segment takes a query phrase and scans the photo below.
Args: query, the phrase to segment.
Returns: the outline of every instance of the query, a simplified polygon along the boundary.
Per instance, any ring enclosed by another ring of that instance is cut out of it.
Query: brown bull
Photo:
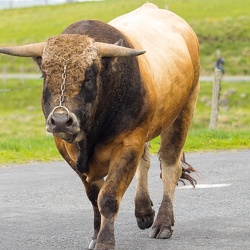
[[[49,39],[44,43],[1,48],[0,53],[21,56],[33,57],[40,67],[44,80],[42,106],[46,121],[46,129],[55,136],[56,146],[61,154],[82,180],[94,210],[94,235],[89,248],[97,250],[115,249],[114,222],[124,193],[136,173],[137,182],[135,200],[135,214],[138,225],[141,229],[152,227],[150,237],[163,239],[171,237],[174,222],[173,209],[173,200],[175,188],[180,177],[186,177],[182,170],[182,152],[195,107],[199,89],[199,47],[196,35],[185,21],[171,12],[159,9],[154,4],[146,4],[134,11],[113,20],[108,24],[98,21],[90,20],[76,22],[65,29],[62,34]],[[163,198],[155,222],[154,212],[148,190],[149,149],[148,142],[159,134],[161,139],[159,154],[161,165],[161,173],[164,189]]]

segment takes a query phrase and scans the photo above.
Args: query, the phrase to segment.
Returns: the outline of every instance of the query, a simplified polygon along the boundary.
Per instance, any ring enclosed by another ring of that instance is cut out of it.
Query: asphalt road
[[[225,249],[250,250],[250,150],[235,151],[187,154],[186,159],[200,172],[199,176],[194,175],[199,184],[193,190],[189,185],[185,186],[179,185],[176,190],[174,207],[175,215],[174,233],[171,239],[165,240],[150,239],[148,236],[150,229],[142,231],[137,227],[134,215],[134,206],[133,201],[135,182],[132,183],[124,197],[120,211],[115,224],[117,250],[129,250],[133,249],[156,250],[171,249],[180,250],[193,250],[200,249],[204,250]],[[0,250],[13,250],[66,249],[70,250],[81,249],[87,249],[93,232],[92,219],[93,213],[80,180],[74,172],[63,162],[56,162],[48,164],[36,163],[24,166],[13,166],[6,168],[0,168]],[[159,177],[159,168],[157,158],[152,156],[152,166],[150,172],[150,192],[156,211],[161,201],[162,187]]]

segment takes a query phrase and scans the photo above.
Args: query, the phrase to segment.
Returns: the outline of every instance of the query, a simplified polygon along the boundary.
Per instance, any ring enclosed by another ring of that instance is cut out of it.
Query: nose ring
[[[52,110],[51,114],[53,118],[54,114],[54,112],[58,109],[60,108],[61,109],[65,110],[67,113],[68,121],[70,117],[68,108],[67,108],[64,106],[57,106]]]

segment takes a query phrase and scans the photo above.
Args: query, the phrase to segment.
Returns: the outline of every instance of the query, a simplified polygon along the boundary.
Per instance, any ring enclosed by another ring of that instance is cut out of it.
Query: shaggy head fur
[[[87,36],[74,34],[69,35],[67,34],[62,34],[48,39],[45,46],[42,58],[41,67],[45,80],[48,89],[53,96],[58,100],[59,100],[61,92],[62,76],[64,69],[64,65],[66,65],[66,77],[65,96],[68,97],[66,101],[74,97],[81,91],[82,85],[85,79],[85,73],[88,68],[90,68],[94,62],[99,70],[101,66],[101,61],[97,53],[97,49],[95,45],[94,40]]]

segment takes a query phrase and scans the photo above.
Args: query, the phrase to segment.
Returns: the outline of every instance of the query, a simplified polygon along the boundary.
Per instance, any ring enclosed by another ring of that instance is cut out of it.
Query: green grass
[[[224,82],[222,80],[220,96],[220,106],[219,111],[218,124],[217,128],[220,130],[230,131],[235,130],[250,130],[250,116],[248,115],[250,111],[250,107],[249,103],[250,93],[249,82],[241,82],[237,83],[229,82]],[[205,83],[201,82],[201,88],[196,110],[193,121],[192,129],[197,130],[195,129],[205,128],[209,124],[210,116],[211,103],[212,89],[212,83]]]
[[[241,149],[250,148],[250,131],[248,130],[244,131],[231,130],[227,131],[219,130],[213,130],[201,129],[195,130],[191,129],[184,149],[187,152],[194,151],[207,150],[205,151],[214,150]]]
[[[42,80],[27,80],[23,83],[17,80],[8,80],[7,83],[0,83],[0,128],[1,126],[0,135],[0,165],[12,163],[21,163],[33,161],[49,161],[58,159],[62,159],[57,152],[52,136],[46,135],[45,128],[45,123],[40,104],[42,84]]]
[[[201,53],[201,66],[202,74],[213,74],[214,61],[216,60],[216,50],[220,49],[226,61],[225,68],[226,74],[239,75],[250,75],[250,15],[250,9],[249,0],[240,0],[236,2],[232,0],[151,0],[162,9],[167,5],[170,10],[177,13],[189,22],[197,34],[200,41]],[[45,134],[45,124],[40,105],[42,80],[27,80],[23,83],[17,80],[8,80],[7,83],[0,83],[0,165],[12,163],[22,163],[32,161],[48,161],[61,159],[55,147],[52,137]],[[83,19],[97,19],[107,22],[115,17],[132,10],[143,4],[146,0],[107,0],[103,2],[90,2],[7,10],[0,10],[0,45],[13,45],[44,41],[49,37],[58,34],[71,23]],[[249,104],[250,92],[249,83],[230,83],[222,81],[221,99],[225,101],[220,107],[217,131],[208,130],[210,117],[212,88],[212,83],[201,83],[201,90],[192,126],[189,132],[184,151],[201,151],[223,149],[233,149],[250,148],[250,109]],[[16,58],[0,55],[0,73],[6,67],[8,72],[17,72],[21,71],[30,72],[37,72],[37,68],[31,59],[23,58]],[[157,153],[159,145],[159,137],[152,141],[152,152]]]
[[[35,136],[32,133],[25,136],[11,136],[0,141],[0,166],[4,166],[6,164],[18,164],[28,162],[37,161],[41,161],[46,162],[56,160],[60,160],[62,159],[57,150],[54,144],[53,138],[45,135]],[[33,128],[31,126],[30,130]]]
[[[167,7],[172,11],[178,14],[190,23],[197,34],[200,41],[201,53],[201,66],[202,74],[213,74],[214,63],[216,59],[216,50],[220,50],[226,61],[225,68],[227,74],[236,75],[245,75],[250,74],[250,15],[250,6],[248,0],[239,0],[236,2],[233,0],[187,0],[183,1],[179,0],[151,0],[161,8]],[[101,2],[94,2],[76,3],[53,6],[47,6],[28,8],[9,10],[0,10],[0,45],[13,45],[44,41],[49,37],[60,33],[65,27],[74,22],[83,19],[98,19],[107,22],[115,17],[132,10],[145,3],[144,0],[108,0]],[[6,65],[9,71],[19,71],[20,63],[25,65],[25,70],[29,72],[35,71],[36,69],[30,60],[19,58],[12,58],[0,56],[0,65]]]
[[[249,101],[250,97],[250,91],[249,82],[240,82],[236,83],[232,82],[224,82],[222,79],[220,97],[221,102],[219,108],[218,122],[216,130],[209,130],[210,117],[211,113],[212,83],[209,82],[202,82],[200,93],[197,103],[197,107],[194,115],[193,122],[188,135],[184,150],[187,152],[194,151],[200,151],[236,149],[250,148],[250,115],[249,117],[250,109]],[[160,139],[156,137],[151,144],[151,150],[153,153],[157,153],[159,147]]]
[[[191,129],[189,132],[186,143],[184,149],[185,152],[210,151],[217,150],[245,149],[250,147],[250,131],[240,130],[241,131],[234,130],[230,131],[218,130],[210,130],[205,128],[203,129]],[[160,143],[160,138],[158,137],[151,142],[151,151],[153,154],[157,154],[159,149]]]
[[[24,84],[18,80],[9,80],[5,83],[0,83],[0,128],[0,165],[15,163],[23,163],[33,161],[49,161],[62,159],[59,155],[54,144],[53,137],[46,134],[45,129],[45,121],[41,110],[40,103],[42,87],[42,80],[25,80]],[[200,151],[250,148],[250,118],[249,114],[250,82],[233,83],[222,81],[221,99],[224,99],[224,104],[220,106],[218,125],[218,130],[208,130],[210,117],[212,88],[212,83],[201,83],[201,90],[192,126],[189,132],[185,148],[185,152],[196,151]],[[158,153],[160,137],[152,140],[151,147],[152,153]]]

